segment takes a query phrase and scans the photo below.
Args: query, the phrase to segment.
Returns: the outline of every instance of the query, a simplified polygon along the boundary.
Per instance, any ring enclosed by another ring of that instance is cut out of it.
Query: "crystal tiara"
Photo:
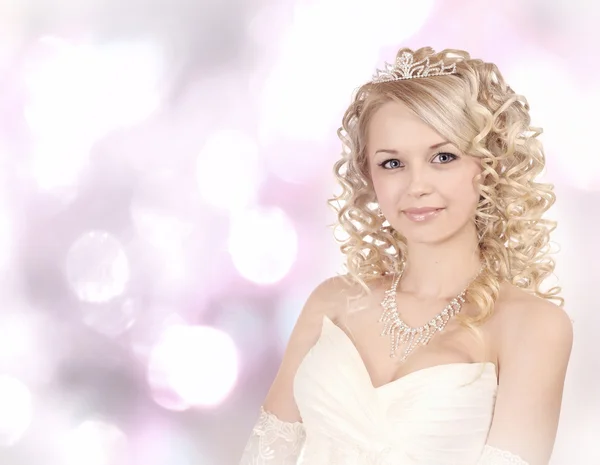
[[[434,64],[430,64],[429,57],[415,63],[413,53],[406,51],[397,57],[393,65],[386,62],[384,68],[376,71],[372,79],[372,83],[378,83],[418,78],[425,77],[456,74],[456,63],[449,65],[445,65],[442,60]]]

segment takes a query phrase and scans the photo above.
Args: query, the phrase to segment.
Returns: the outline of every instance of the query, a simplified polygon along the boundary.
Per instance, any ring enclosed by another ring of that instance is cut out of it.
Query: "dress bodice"
[[[374,387],[366,367],[357,349],[343,330],[325,316],[320,337],[300,364],[294,380],[294,394],[306,431],[306,442],[300,463],[310,465],[417,465],[467,465],[476,463],[484,447],[492,419],[497,387],[495,365],[490,362],[475,363],[463,362],[440,365],[418,370],[380,387]]]

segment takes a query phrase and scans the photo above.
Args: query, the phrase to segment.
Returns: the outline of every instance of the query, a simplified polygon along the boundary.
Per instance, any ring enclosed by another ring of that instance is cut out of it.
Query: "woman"
[[[565,376],[572,344],[572,327],[558,296],[559,288],[541,291],[541,282],[553,272],[554,262],[549,256],[549,235],[555,224],[541,217],[555,201],[551,185],[535,182],[545,164],[542,147],[537,137],[541,131],[530,126],[527,101],[508,87],[495,65],[470,58],[466,52],[448,49],[437,54],[429,47],[416,50],[400,49],[394,65],[388,65],[358,90],[338,132],[345,149],[334,170],[344,192],[332,200],[347,238],[341,248],[347,259],[347,275],[330,278],[312,292],[293,330],[280,368],[265,401],[242,458],[241,464],[352,464],[437,465],[548,464],[555,439]]]

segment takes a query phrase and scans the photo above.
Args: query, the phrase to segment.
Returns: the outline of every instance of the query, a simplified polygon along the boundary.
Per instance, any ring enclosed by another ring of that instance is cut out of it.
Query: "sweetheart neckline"
[[[359,351],[346,333],[335,323],[327,315],[323,315],[323,326],[326,321],[336,329],[351,348],[351,350],[355,355],[371,388],[377,392],[381,391],[391,386],[399,384],[409,378],[438,369],[454,367],[460,367],[484,365],[484,369],[492,368],[497,383],[498,381],[495,364],[489,361],[481,362],[457,362],[443,363],[422,368],[413,371],[393,380],[378,386],[374,385],[370,374]],[[323,335],[323,327],[318,339],[315,345],[317,345]]]

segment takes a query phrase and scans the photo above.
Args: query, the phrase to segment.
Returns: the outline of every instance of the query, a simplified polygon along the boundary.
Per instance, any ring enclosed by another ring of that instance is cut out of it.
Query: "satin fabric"
[[[494,363],[451,363],[422,369],[379,387],[374,387],[359,352],[343,330],[325,316],[320,337],[300,364],[294,380],[294,395],[306,432],[306,442],[298,464],[307,465],[464,465],[475,464],[482,453],[491,424],[497,389],[496,371]]]

